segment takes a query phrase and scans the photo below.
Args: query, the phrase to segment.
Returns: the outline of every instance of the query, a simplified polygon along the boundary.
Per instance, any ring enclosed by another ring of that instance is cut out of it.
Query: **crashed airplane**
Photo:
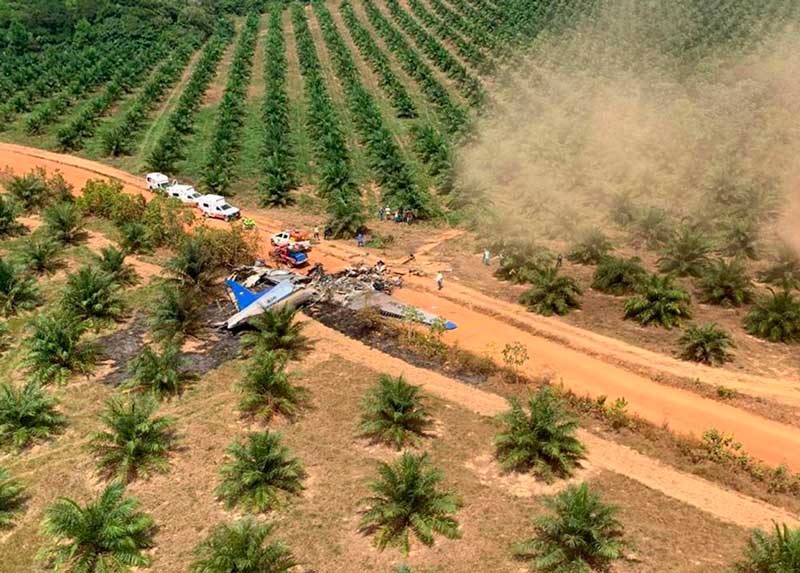
[[[456,325],[435,315],[405,304],[391,296],[392,289],[402,285],[402,277],[389,274],[384,265],[350,267],[339,273],[327,275],[321,265],[317,265],[306,275],[284,269],[275,269],[262,265],[241,267],[225,280],[231,299],[238,311],[224,322],[227,329],[235,329],[266,310],[286,307],[295,308],[318,301],[331,302],[353,310],[359,310],[366,307],[375,307],[384,316],[415,321],[431,326],[440,323],[448,330],[456,329]]]

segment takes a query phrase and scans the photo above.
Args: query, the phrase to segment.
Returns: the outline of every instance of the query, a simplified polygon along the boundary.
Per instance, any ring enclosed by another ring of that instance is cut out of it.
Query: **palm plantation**
[[[277,351],[285,354],[291,359],[295,359],[310,349],[310,343],[307,337],[302,334],[305,324],[296,320],[297,310],[286,307],[275,310],[269,310],[249,322],[254,330],[245,334],[242,341],[243,347],[260,351]]]
[[[199,544],[195,551],[196,558],[191,564],[191,570],[197,573],[287,573],[297,570],[298,564],[289,548],[281,541],[273,538],[276,528],[273,524],[259,522],[252,518],[245,518],[230,524],[219,524],[212,530],[208,537]]]
[[[70,375],[76,373],[87,374],[92,371],[95,363],[95,349],[90,343],[82,344],[81,337],[87,330],[86,323],[67,313],[56,312],[38,317],[32,323],[32,331],[26,341],[28,349],[24,364],[29,367],[32,380],[45,384],[53,382],[64,383]]]
[[[386,375],[381,375],[376,385],[370,389],[361,404],[362,414],[359,429],[360,434],[377,442],[393,446],[399,450],[408,444],[416,444],[433,422],[421,401],[421,387],[407,383],[402,376],[396,378]]]
[[[17,450],[22,450],[35,441],[46,439],[62,430],[66,423],[65,417],[56,410],[57,401],[53,398],[38,384],[34,382],[28,382],[21,387],[17,387],[9,383],[0,385],[0,446]]]
[[[260,351],[247,364],[247,369],[242,381],[238,384],[238,388],[242,395],[239,404],[240,411],[245,415],[255,417],[267,422],[271,421],[274,416],[280,415],[293,420],[298,414],[300,409],[307,401],[309,396],[307,391],[303,388],[294,384],[291,379],[291,375],[286,371],[286,359],[284,355],[269,351]]]

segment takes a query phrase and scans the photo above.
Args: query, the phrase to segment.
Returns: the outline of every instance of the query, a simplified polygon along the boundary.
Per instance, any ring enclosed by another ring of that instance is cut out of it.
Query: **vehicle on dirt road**
[[[288,245],[291,250],[309,250],[311,246],[311,243],[306,234],[296,230],[294,231],[282,231],[271,236],[271,241],[274,246],[279,247],[286,245]]]
[[[193,186],[184,184],[175,184],[168,187],[164,190],[164,194],[169,197],[178,198],[181,202],[196,205],[198,200],[202,195],[196,191],[196,190]]]
[[[153,192],[162,192],[172,184],[176,184],[175,180],[171,183],[167,176],[158,172],[154,172],[146,175],[145,177],[148,189]]]
[[[239,218],[241,214],[239,209],[228,204],[224,196],[209,194],[200,196],[196,201],[197,208],[200,210],[204,217],[219,219],[226,221],[230,221]]]
[[[308,264],[308,256],[304,249],[290,249],[289,244],[276,247],[271,253],[271,258],[278,264],[284,264],[291,267],[301,267]]]

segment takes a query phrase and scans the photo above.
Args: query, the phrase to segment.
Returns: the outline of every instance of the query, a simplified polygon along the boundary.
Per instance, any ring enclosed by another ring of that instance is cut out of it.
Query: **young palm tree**
[[[290,375],[286,371],[286,356],[269,351],[257,353],[248,364],[246,377],[239,383],[238,389],[243,394],[239,404],[239,409],[246,415],[259,418],[268,423],[274,416],[279,414],[291,419],[296,417],[300,408],[308,400],[308,393],[306,389],[292,384]]]
[[[43,525],[43,532],[53,539],[53,543],[42,551],[39,557],[58,571],[69,571],[84,573],[128,573],[135,567],[149,567],[150,559],[143,551],[152,546],[153,520],[145,513],[138,511],[138,499],[124,496],[124,485],[118,481],[108,485],[96,500],[84,506],[68,498],[59,498],[47,508]]]
[[[120,320],[124,312],[124,307],[119,288],[112,276],[93,266],[84,266],[74,273],[70,273],[67,278],[67,284],[64,290],[62,301],[62,307],[81,319]]]
[[[681,359],[713,365],[720,365],[730,359],[729,348],[734,344],[729,334],[713,323],[702,326],[690,325],[678,341],[681,346]]]
[[[634,242],[644,243],[647,248],[652,249],[657,249],[669,242],[673,235],[674,223],[666,211],[652,206],[640,212],[634,224],[633,233]]]
[[[708,266],[711,247],[709,242],[700,231],[688,226],[684,226],[667,246],[658,262],[659,269],[664,273],[671,273],[682,277],[686,276],[699,277]]]
[[[580,308],[578,297],[583,293],[574,279],[558,275],[558,269],[554,266],[532,274],[532,287],[520,296],[519,301],[530,310],[546,316],[556,315],[566,315],[574,309]]]
[[[135,270],[132,265],[125,263],[126,256],[125,252],[112,246],[108,246],[100,249],[100,255],[95,257],[97,267],[102,271],[110,275],[117,284],[124,286],[128,286],[136,284],[139,278]]]
[[[535,519],[535,537],[520,544],[516,551],[519,558],[532,561],[533,571],[545,573],[582,573],[605,570],[610,562],[621,557],[623,526],[616,518],[617,508],[603,503],[597,494],[589,490],[587,483],[577,486],[570,486],[556,496],[544,502],[553,513]]]
[[[297,458],[293,458],[289,449],[281,444],[281,434],[272,431],[248,434],[245,444],[235,442],[227,449],[232,459],[220,469],[222,480],[217,489],[218,496],[223,499],[228,509],[241,505],[246,511],[263,512],[278,507],[282,502],[282,497],[287,494],[298,494],[303,488],[301,481],[305,476],[303,465]]]
[[[288,547],[281,540],[271,540],[277,526],[273,524],[259,522],[252,518],[244,518],[232,524],[218,524],[207,538],[195,548],[196,559],[191,564],[191,570],[197,573],[286,573],[293,571],[298,565]]]
[[[421,400],[421,388],[406,382],[402,376],[396,378],[386,375],[381,375],[376,386],[370,389],[361,404],[362,414],[359,428],[361,435],[371,438],[373,441],[391,445],[400,451],[406,444],[417,442],[419,437],[425,435],[425,431],[431,426],[432,422]]]
[[[638,257],[626,259],[608,256],[600,260],[593,277],[592,288],[604,293],[619,296],[634,292],[647,277],[647,273]]]
[[[394,464],[380,463],[378,469],[379,477],[368,484],[373,494],[360,501],[366,507],[359,525],[359,532],[375,536],[374,543],[381,551],[389,546],[398,546],[407,556],[411,543],[410,534],[427,546],[434,545],[434,534],[438,533],[450,539],[455,539],[461,536],[458,523],[454,516],[461,504],[454,494],[439,489],[443,476],[441,472],[430,465],[427,454],[416,455],[406,452]]]
[[[39,292],[32,278],[28,276],[17,267],[4,259],[0,258],[0,314],[7,317],[21,310],[29,310],[40,304]]]
[[[159,288],[158,295],[151,307],[151,312],[149,318],[151,333],[154,340],[165,343],[179,343],[187,336],[197,335],[203,328],[200,303],[195,295],[187,289],[178,289],[171,285],[165,284]]]
[[[88,234],[84,228],[83,214],[79,206],[73,202],[63,202],[46,208],[43,212],[43,218],[45,226],[45,232],[54,240],[65,245],[72,245],[80,243],[87,238]]]
[[[139,476],[146,477],[153,471],[165,473],[168,468],[168,456],[175,443],[174,423],[171,418],[155,416],[158,406],[157,402],[150,397],[135,397],[126,403],[117,397],[107,401],[106,410],[100,417],[107,430],[93,434],[89,447],[97,459],[98,470],[107,478],[114,477],[127,483],[134,480]]]
[[[267,351],[276,351],[286,354],[289,359],[295,359],[311,348],[308,338],[301,333],[306,324],[295,320],[297,310],[286,307],[275,310],[268,310],[249,322],[255,330],[246,333],[242,338],[242,344],[244,348],[252,348],[258,352]]]
[[[212,288],[215,282],[218,270],[213,255],[206,242],[199,237],[187,236],[179,245],[175,256],[168,261],[165,268],[171,279],[182,286],[194,289],[202,293]]]
[[[23,486],[16,480],[10,478],[8,470],[4,468],[0,467],[0,530],[6,529],[12,527],[17,514],[22,511],[25,499]]]
[[[792,573],[800,570],[800,528],[790,528],[785,524],[781,526],[776,523],[774,531],[768,534],[760,530],[755,530],[748,541],[745,558],[740,562],[736,564],[736,570],[740,573]]]
[[[528,278],[534,275],[543,269],[552,265],[553,254],[545,248],[528,241],[511,240],[496,243],[491,246],[492,250],[501,254],[500,265],[495,274],[498,278],[517,283],[523,283],[528,282]]]
[[[671,278],[667,276],[662,277],[655,275],[650,275],[640,286],[637,294],[626,301],[624,307],[625,318],[635,320],[644,326],[653,325],[662,326],[669,329],[678,324],[681,319],[692,317],[688,306],[691,300],[689,293],[682,289],[673,286]]]
[[[612,249],[612,245],[610,241],[603,231],[597,228],[592,228],[582,236],[576,244],[571,249],[568,255],[568,259],[573,262],[584,265],[597,264],[601,262],[604,258],[608,256],[608,252]]]
[[[0,196],[0,238],[12,237],[24,233],[26,229],[24,225],[17,220],[19,210],[15,204],[4,196]]]
[[[181,371],[183,364],[179,345],[167,343],[162,348],[161,353],[149,345],[145,345],[138,355],[131,361],[130,368],[133,377],[124,385],[128,388],[132,388],[141,392],[148,392],[158,399],[179,395],[183,390],[187,375]]]
[[[739,307],[752,301],[753,295],[753,283],[747,275],[746,270],[741,261],[736,259],[727,261],[721,259],[717,261],[708,268],[698,282],[701,293],[702,301],[712,304]]]
[[[752,335],[774,342],[792,343],[800,341],[800,302],[787,287],[782,292],[774,293],[757,301],[745,318],[745,329]]]
[[[567,413],[562,400],[555,395],[549,387],[544,387],[535,394],[529,397],[527,413],[517,398],[508,399],[511,409],[498,417],[504,427],[495,437],[495,445],[498,458],[504,469],[516,471],[532,471],[538,476],[550,482],[556,477],[569,477],[585,454],[585,449],[575,435],[578,424],[576,420]]]
[[[0,446],[21,450],[37,439],[46,439],[51,435],[60,431],[66,425],[66,419],[56,409],[58,402],[44,391],[39,385],[33,382],[28,382],[19,389],[9,383],[0,385]]]
[[[47,238],[39,236],[34,236],[24,242],[21,247],[19,254],[20,259],[25,268],[29,271],[37,275],[52,274],[64,266],[64,261],[62,257],[63,251],[63,246],[59,243]]]
[[[33,331],[26,340],[29,350],[24,362],[30,369],[32,378],[36,381],[45,384],[53,382],[61,383],[65,381],[70,374],[77,373],[89,374],[95,363],[95,348],[89,344],[80,345],[80,338],[87,328],[86,323],[64,312],[57,312],[37,317],[32,323]]]
[[[133,221],[122,224],[120,227],[121,238],[120,243],[123,249],[127,253],[146,253],[152,251],[152,243],[151,234],[147,226],[138,221]]]
[[[792,248],[787,245],[782,245],[777,254],[776,258],[770,267],[759,273],[759,280],[768,283],[789,288],[800,288],[800,256]]]

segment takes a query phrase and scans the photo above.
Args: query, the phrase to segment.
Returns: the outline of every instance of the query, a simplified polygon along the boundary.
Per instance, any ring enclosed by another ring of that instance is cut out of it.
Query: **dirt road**
[[[548,372],[578,394],[627,398],[631,411],[656,424],[667,424],[672,430],[698,435],[710,428],[733,434],[749,454],[772,464],[785,464],[794,471],[800,471],[800,432],[796,429],[674,387],[667,386],[619,366],[615,351],[648,362],[653,368],[672,367],[666,358],[657,358],[650,353],[577,328],[531,317],[521,307],[492,299],[463,286],[449,283],[441,294],[434,291],[432,279],[409,277],[409,288],[397,292],[398,298],[446,317],[459,325],[458,329],[447,334],[449,340],[472,352],[489,353],[496,359],[506,343],[520,342],[526,345],[531,356],[531,372]],[[49,170],[60,169],[66,178],[78,189],[89,179],[105,176],[120,180],[127,192],[140,193],[144,191],[143,179],[92,161],[9,144],[0,144],[0,167],[8,165],[18,172],[25,172],[36,166],[43,166]],[[313,258],[331,271],[366,259],[365,253],[349,243],[326,241],[314,251]],[[797,390],[776,380],[766,379],[763,385],[773,397],[793,401]],[[281,223],[261,213],[248,213],[257,223],[265,237],[271,231],[280,229]],[[559,336],[538,335],[545,327]],[[534,332],[518,327],[514,323],[530,324]],[[427,250],[436,247],[434,240]],[[754,385],[754,381],[740,383]]]

